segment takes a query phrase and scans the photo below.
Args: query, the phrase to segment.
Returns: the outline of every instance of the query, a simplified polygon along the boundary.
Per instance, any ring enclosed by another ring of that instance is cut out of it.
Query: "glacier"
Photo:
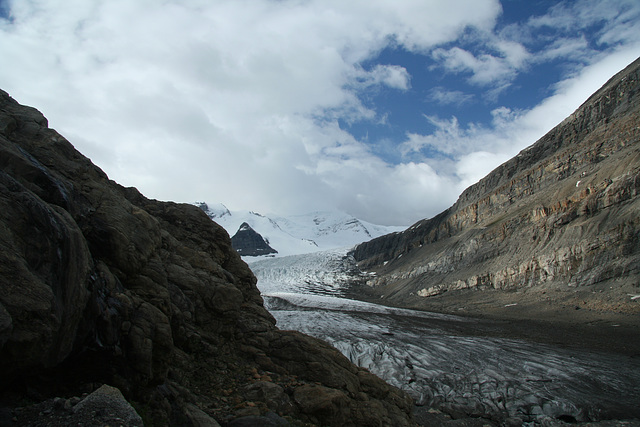
[[[388,382],[410,393],[422,409],[434,408],[459,417],[478,417],[491,420],[498,424],[513,423],[527,425],[557,425],[566,422],[582,422],[613,419],[640,418],[638,402],[640,378],[640,359],[627,356],[566,349],[526,341],[459,334],[460,326],[476,320],[468,318],[389,307],[357,300],[357,288],[352,284],[366,274],[358,271],[346,248],[307,254],[258,260],[249,264],[256,277],[267,308],[275,317],[279,328],[297,330],[327,341],[358,365],[366,368]]]

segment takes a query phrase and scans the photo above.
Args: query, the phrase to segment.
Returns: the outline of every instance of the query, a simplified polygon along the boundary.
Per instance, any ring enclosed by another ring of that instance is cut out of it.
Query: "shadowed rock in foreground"
[[[124,188],[113,182],[58,133],[47,127],[47,120],[35,109],[20,105],[0,90],[0,380],[2,395],[0,406],[10,407],[43,401],[54,396],[72,396],[92,391],[104,382],[118,388],[145,418],[161,425],[214,425],[213,419],[223,424],[240,417],[281,416],[287,419],[325,425],[411,425],[411,400],[403,393],[354,365],[328,344],[299,333],[277,330],[273,317],[264,309],[254,276],[232,247],[228,234],[197,207],[146,199],[135,188]]]

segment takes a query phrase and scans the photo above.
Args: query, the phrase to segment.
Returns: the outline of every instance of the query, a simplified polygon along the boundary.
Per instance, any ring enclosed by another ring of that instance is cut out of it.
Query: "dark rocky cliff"
[[[595,310],[640,313],[640,305],[634,297],[640,292],[640,61],[636,60],[608,82],[569,117],[534,144],[466,190],[452,207],[434,218],[418,222],[404,232],[381,237],[357,246],[353,253],[361,268],[378,273],[369,283],[375,293],[394,304],[424,307],[447,293],[447,298],[459,298],[461,308],[467,298],[475,298],[483,290],[496,296],[511,293],[514,305],[520,300],[557,301]]]
[[[74,396],[105,383],[118,387],[154,425],[217,425],[241,416],[262,416],[269,412],[309,423],[327,425],[410,425],[411,402],[406,395],[350,362],[328,344],[298,333],[277,330],[271,315],[264,308],[253,274],[232,248],[228,234],[195,206],[147,200],[135,188],[124,188],[113,182],[59,134],[47,126],[47,120],[35,109],[20,105],[0,90],[0,412],[55,395]],[[18,425],[23,422],[14,412]]]
[[[243,256],[258,256],[278,253],[277,251],[270,246],[259,233],[258,233],[248,224],[245,222],[241,224],[238,230],[231,239],[232,246],[234,250]]]

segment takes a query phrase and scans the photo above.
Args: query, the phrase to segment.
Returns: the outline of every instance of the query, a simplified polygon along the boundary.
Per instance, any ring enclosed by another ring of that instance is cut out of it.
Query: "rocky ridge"
[[[433,218],[418,222],[404,232],[389,235],[358,245],[353,253],[361,268],[377,275],[368,282],[378,296],[383,296],[390,303],[424,308],[443,298],[458,299],[461,306],[480,297],[477,291],[493,292],[494,297],[510,295],[505,301],[514,305],[531,301],[565,305],[605,312],[639,313],[640,275],[640,118],[640,59],[608,81],[575,112],[534,144],[466,190],[452,207]]]
[[[412,425],[410,398],[368,372],[352,364],[335,349],[321,341],[295,332],[278,330],[272,317],[264,308],[253,274],[232,247],[228,234],[195,206],[148,200],[134,188],[125,188],[112,181],[57,132],[49,128],[46,118],[36,109],[20,105],[0,90],[0,412],[8,415],[8,425],[25,425],[21,409],[54,397],[65,398],[91,392],[104,383],[118,388],[148,424],[159,425],[238,425],[245,416],[265,423],[276,418],[283,425]],[[31,425],[46,424],[43,419]]]

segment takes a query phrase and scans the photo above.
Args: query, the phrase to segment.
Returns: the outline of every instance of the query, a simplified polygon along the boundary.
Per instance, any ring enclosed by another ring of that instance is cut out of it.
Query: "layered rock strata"
[[[640,312],[636,299],[640,291],[640,66],[639,59],[608,81],[575,112],[534,144],[466,190],[452,207],[433,218],[420,221],[404,232],[381,237],[357,246],[353,253],[361,268],[377,274],[369,283],[377,293],[392,302],[419,306],[422,299],[453,291],[468,296],[468,290],[535,291],[540,298],[548,291],[571,292],[576,290],[592,296],[581,301],[586,308]]]
[[[264,309],[254,275],[233,249],[228,234],[197,207],[146,199],[135,189],[118,186],[54,130],[48,128],[47,120],[35,109],[21,105],[0,90],[0,380],[2,407],[55,396],[75,396],[80,390],[106,383],[119,388],[143,417],[157,425],[213,425],[244,416],[262,417],[270,414],[317,425],[411,425],[411,400],[403,393],[350,362],[328,344],[298,333],[277,330],[273,317]]]

